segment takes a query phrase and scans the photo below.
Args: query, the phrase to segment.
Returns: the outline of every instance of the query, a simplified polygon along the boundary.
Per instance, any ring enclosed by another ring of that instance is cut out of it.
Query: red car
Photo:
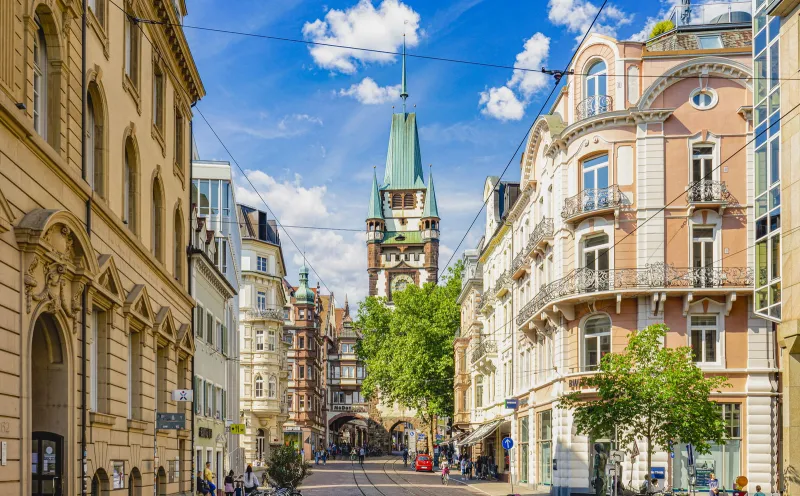
[[[414,468],[416,472],[422,471],[433,472],[433,464],[432,459],[429,455],[421,454],[416,457],[415,464]]]

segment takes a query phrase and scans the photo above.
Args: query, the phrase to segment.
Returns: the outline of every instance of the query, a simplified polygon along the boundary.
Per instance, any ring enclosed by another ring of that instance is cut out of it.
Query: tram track
[[[362,496],[368,496],[367,493],[359,482],[356,476],[357,472],[356,468],[356,464],[353,460],[351,462],[353,473],[353,478],[357,488],[360,492]],[[372,487],[376,491],[383,496],[388,496],[374,484],[367,473],[363,465],[359,463],[361,470],[368,482]]]

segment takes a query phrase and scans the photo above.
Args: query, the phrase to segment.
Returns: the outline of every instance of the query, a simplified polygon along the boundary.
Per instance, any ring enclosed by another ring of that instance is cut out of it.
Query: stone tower
[[[438,280],[439,231],[439,217],[432,177],[430,173],[427,187],[424,182],[416,114],[406,112],[407,91],[404,46],[401,94],[403,101],[403,112],[392,114],[392,121],[383,184],[379,185],[376,172],[374,176],[366,222],[367,226],[369,296],[384,296],[391,302],[393,291],[400,291],[409,284],[421,285]]]

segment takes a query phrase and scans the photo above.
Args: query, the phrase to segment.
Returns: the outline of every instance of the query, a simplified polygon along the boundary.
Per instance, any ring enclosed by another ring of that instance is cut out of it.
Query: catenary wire
[[[317,277],[318,281],[326,288],[334,300],[334,306],[336,306],[336,298],[333,292],[307,258],[304,252],[297,244],[291,236],[288,230],[284,229],[278,218],[274,213],[245,172],[236,160],[228,148],[203,114],[199,107],[195,106],[195,108],[226,152],[245,178],[261,201],[262,201],[269,212],[275,220],[277,225],[282,228],[285,234],[300,254],[302,254],[305,262]],[[139,28],[142,35],[155,50],[155,46],[140,24]],[[112,1],[114,0],[108,0],[123,12],[127,17],[133,18],[127,12]]]
[[[296,229],[317,230],[335,231],[356,232],[360,232],[364,233],[369,232],[364,228],[359,229],[353,228],[323,227],[321,226],[292,225],[282,224],[281,227],[285,229],[288,228]],[[245,222],[233,221],[215,220],[210,223],[215,224],[234,224],[241,225]]]
[[[323,42],[240,31],[204,26],[184,24],[140,18],[131,15],[126,12],[128,16],[140,23],[147,24],[168,26],[245,37],[313,46],[320,46],[325,47],[395,56],[403,56],[401,52]],[[438,56],[411,53],[405,52],[407,57],[443,62],[517,71],[550,74],[545,68],[535,68],[476,61]],[[702,77],[713,79],[748,80],[800,80],[800,79],[775,78],[771,77],[707,75]],[[617,77],[658,78],[663,75],[648,75],[642,74],[636,75],[607,73],[607,75]],[[697,78],[696,74],[691,76],[675,76],[676,79],[688,79]],[[572,72],[571,75],[585,76],[590,74],[579,72]],[[124,12],[123,8],[116,4],[113,0],[109,0],[116,7]]]
[[[527,140],[528,136],[550,100],[561,80],[558,79],[538,111],[536,117],[532,120],[531,124],[506,165],[499,177],[496,185],[483,203],[456,247],[441,272],[444,273],[453,260],[459,249],[469,234],[472,228],[490,199],[491,199],[501,183],[503,177],[518,153]],[[587,29],[578,47],[585,41],[608,1],[604,0],[590,25]],[[573,52],[566,66],[568,68],[577,54],[577,47]]]

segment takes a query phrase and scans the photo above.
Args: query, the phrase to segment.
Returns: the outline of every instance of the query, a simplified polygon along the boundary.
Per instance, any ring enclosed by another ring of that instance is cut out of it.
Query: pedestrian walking
[[[244,485],[245,494],[248,495],[257,489],[258,485],[258,480],[257,476],[253,473],[251,465],[248,465],[245,472],[243,481]]]
[[[361,447],[358,454],[359,458],[359,462],[362,466],[363,465],[366,453],[364,448],[362,447]]]
[[[319,465],[319,451],[314,450],[314,457],[315,465]]]
[[[204,478],[208,486],[209,490],[211,494],[216,494],[216,485],[212,482],[215,476],[211,468],[211,461],[206,462],[204,473]]]
[[[235,491],[234,486],[234,474],[233,470],[230,470],[229,474],[225,477],[224,482],[224,488],[226,496],[233,496]]]

